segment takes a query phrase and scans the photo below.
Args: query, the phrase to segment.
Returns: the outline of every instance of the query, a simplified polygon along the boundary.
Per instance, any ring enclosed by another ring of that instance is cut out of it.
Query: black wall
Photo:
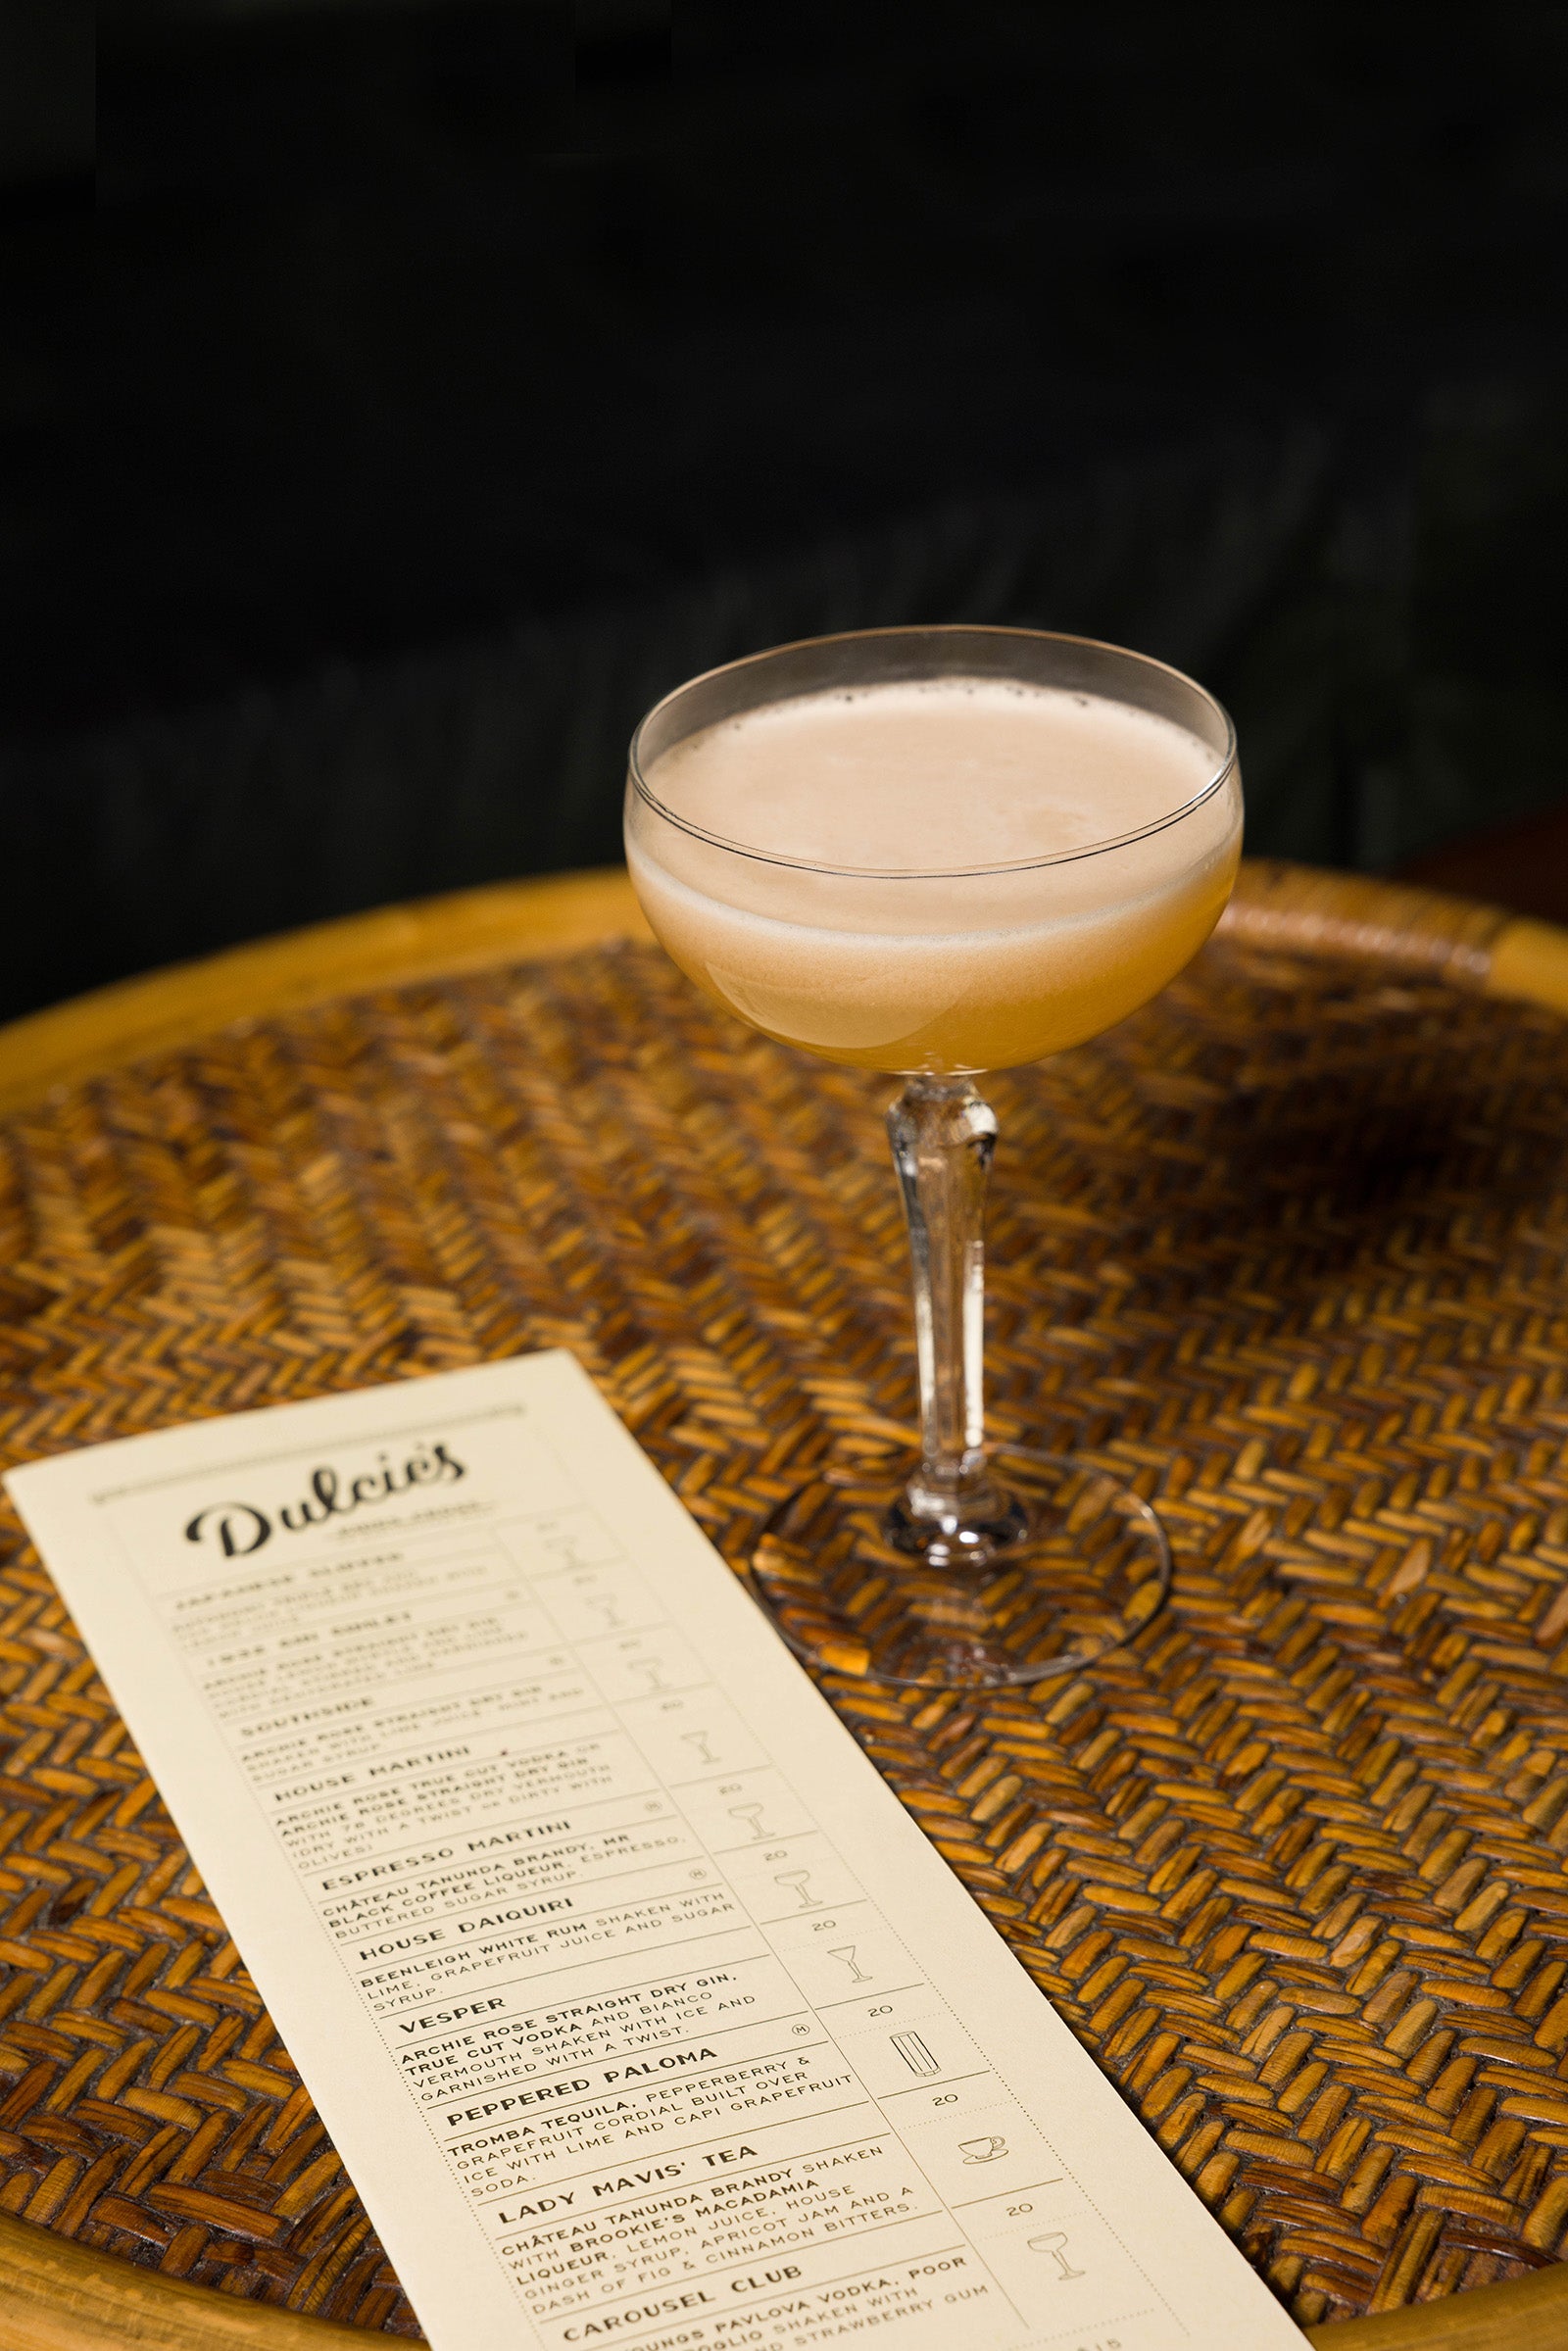
[[[1369,866],[1568,793],[1568,342],[1560,291],[1568,196],[1568,12],[1556,7],[855,5],[122,5],[105,11],[97,220],[82,221],[68,180],[18,171],[3,201],[14,333],[7,339],[0,790],[9,855],[0,1012],[234,939],[389,898],[615,856],[622,746],[640,708],[691,669],[794,633],[912,617],[999,618],[1106,633],[1179,660],[1232,702],[1242,730],[1253,847]]]

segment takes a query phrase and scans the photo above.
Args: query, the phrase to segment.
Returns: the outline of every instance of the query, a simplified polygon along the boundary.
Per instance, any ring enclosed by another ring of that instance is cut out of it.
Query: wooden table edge
[[[651,937],[624,871],[610,869],[483,887],[331,921],[115,985],[0,1027],[0,1115],[36,1105],[55,1087],[101,1076],[153,1053],[179,1049],[237,1019],[260,1018],[351,995],[626,938]],[[366,2332],[187,2284],[0,2212],[0,2339],[6,2351],[318,2351],[367,2338]],[[1356,933],[1381,917],[1397,927],[1433,907],[1462,945],[1454,959],[1473,985],[1568,1013],[1568,931],[1362,880],[1262,863],[1244,867],[1230,927],[1244,937],[1268,938],[1279,911],[1299,894],[1312,898],[1319,944],[1354,950]],[[1568,2265],[1555,2265],[1522,2279],[1306,2331],[1321,2351],[1560,2351],[1568,2331]]]
[[[0,1116],[33,1105],[57,1086],[88,1080],[153,1053],[183,1048],[237,1019],[262,1018],[353,995],[484,967],[511,958],[564,954],[619,937],[652,939],[624,870],[612,868],[488,886],[376,909],[236,947],[205,958],[140,975],[20,1018],[0,1029]]]

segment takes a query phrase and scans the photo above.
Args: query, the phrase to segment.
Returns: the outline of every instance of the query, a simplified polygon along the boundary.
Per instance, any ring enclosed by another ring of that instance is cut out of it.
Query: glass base
[[[1172,1555],[1159,1518],[1135,1492],[1082,1460],[1004,1445],[986,1447],[999,1497],[977,1542],[958,1543],[937,1524],[927,1530],[906,1510],[904,1469],[826,1469],[777,1506],[760,1533],[750,1563],[753,1589],[785,1641],[802,1661],[821,1671],[916,1689],[999,1691],[1067,1676],[1136,1637],[1159,1611],[1169,1589]]]

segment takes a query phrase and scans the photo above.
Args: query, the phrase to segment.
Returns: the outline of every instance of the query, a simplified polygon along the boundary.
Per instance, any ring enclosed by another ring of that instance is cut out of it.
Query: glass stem
[[[921,1415],[921,1462],[909,1482],[892,1532],[906,1545],[929,1549],[932,1538],[956,1539],[965,1548],[983,1541],[1005,1506],[991,1478],[983,1449],[984,1201],[998,1129],[993,1109],[966,1078],[912,1077],[888,1109],[887,1123],[910,1238]]]

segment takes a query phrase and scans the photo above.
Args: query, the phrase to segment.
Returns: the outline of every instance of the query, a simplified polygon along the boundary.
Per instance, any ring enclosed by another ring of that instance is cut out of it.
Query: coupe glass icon
[[[1059,2278],[1064,2281],[1081,2278],[1087,2274],[1072,2264],[1067,2253],[1068,2238],[1066,2232],[1058,2230],[1035,2234],[1027,2240],[1030,2251],[1044,2254],[1049,2253],[1055,2262]]]

